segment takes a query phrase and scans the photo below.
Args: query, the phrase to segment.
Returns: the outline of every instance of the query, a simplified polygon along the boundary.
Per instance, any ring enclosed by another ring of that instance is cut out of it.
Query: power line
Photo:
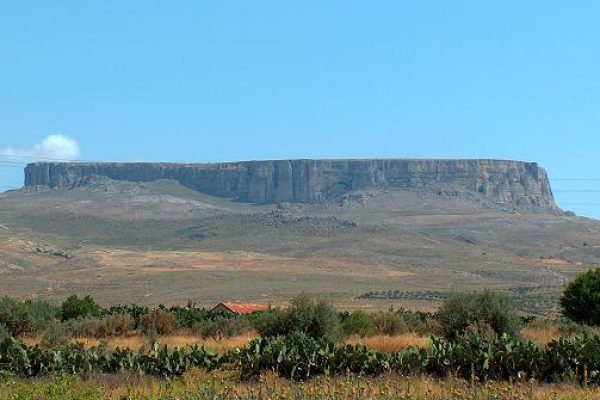
[[[21,168],[21,169],[25,166],[23,165],[9,164],[5,164],[1,162],[0,163],[0,167],[6,167],[17,168]]]
[[[553,190],[554,193],[600,193],[600,189],[565,189],[561,190],[559,189],[557,190]]]
[[[549,180],[554,181],[600,181],[600,178],[552,178]]]
[[[0,153],[0,158],[7,158],[11,159],[15,161],[26,160],[30,160],[42,162],[48,161],[65,162],[85,162],[85,160],[68,159],[52,158],[44,157],[29,155],[22,155],[8,154],[4,153],[4,154]]]
[[[0,153],[0,158],[8,158],[15,162],[19,162],[22,160],[34,160],[40,162],[56,161],[57,162],[92,162],[87,160],[76,159],[52,158],[29,155],[20,155]],[[563,177],[559,178],[550,178],[554,181],[600,181],[600,178],[580,178]],[[461,172],[459,171],[460,174],[482,175],[478,172],[467,172],[469,171]],[[457,171],[440,170],[435,173],[446,173],[457,172]],[[196,164],[196,162],[182,162],[182,164]],[[213,163],[206,163],[200,162],[197,164],[215,164]],[[422,173],[430,173],[428,172],[415,172],[415,174]],[[27,163],[27,161],[22,161],[22,163]],[[495,171],[490,171],[490,173],[494,173]],[[499,172],[505,172],[503,171],[496,171]],[[244,162],[243,160],[238,162]]]
[[[28,158],[31,159],[39,160],[39,158],[32,156],[17,156],[10,154],[0,154],[0,168],[4,167],[11,168],[22,168],[28,164],[28,162],[20,159]],[[567,182],[600,182],[600,178],[593,178],[587,177],[583,178],[571,177],[564,177],[560,178],[549,179],[552,181]],[[574,188],[570,189],[553,189],[553,193],[600,193],[600,189],[585,189]],[[481,172],[457,171],[439,171],[435,174],[441,174],[445,173],[449,174],[456,173],[462,176],[471,176],[479,178],[485,178]],[[417,178],[421,175],[433,174],[435,172],[415,172],[394,176],[397,178]],[[39,162],[49,161],[60,162],[86,162],[81,160],[51,159],[45,159]],[[497,171],[492,171],[488,174],[495,174]],[[499,174],[504,171],[498,171]]]
[[[577,202],[573,203],[567,202],[560,202],[560,205],[573,206],[591,206],[595,207],[600,206],[600,203],[585,203]]]
[[[84,160],[67,159],[53,158],[42,158],[34,156],[21,155],[5,154],[0,154],[0,164],[24,165],[30,163],[24,159],[35,160],[38,162],[75,162],[80,163],[91,162]],[[456,171],[447,171],[449,170],[441,171],[442,170],[434,172],[426,172],[414,171],[408,174],[402,175],[397,175],[397,177],[415,177],[422,174],[441,174],[456,173],[462,175],[471,175],[484,178],[482,172]],[[571,177],[562,177],[558,178],[549,178],[550,181],[596,181],[600,182],[600,178],[595,178],[587,177],[583,178]],[[489,171],[488,174],[502,173],[506,171]],[[182,164],[197,164],[194,162],[182,162]],[[199,162],[198,164],[207,164]],[[1,159],[5,157],[5,161]]]

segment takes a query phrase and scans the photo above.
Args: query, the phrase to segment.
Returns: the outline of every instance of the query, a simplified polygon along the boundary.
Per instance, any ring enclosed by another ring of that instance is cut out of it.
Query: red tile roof
[[[254,312],[269,310],[270,306],[265,304],[245,304],[226,302],[222,302],[215,306],[212,310],[216,310],[221,306],[234,313],[239,314],[250,314]]]

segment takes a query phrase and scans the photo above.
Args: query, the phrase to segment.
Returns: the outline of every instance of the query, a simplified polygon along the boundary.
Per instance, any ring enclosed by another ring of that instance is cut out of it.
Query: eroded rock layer
[[[190,188],[207,194],[255,203],[276,203],[283,202],[316,203],[334,199],[349,191],[392,188],[412,188],[466,190],[498,203],[547,209],[556,209],[546,171],[536,163],[513,161],[476,159],[462,160],[370,159],[364,160],[298,160],[258,161],[200,164],[152,163],[65,163],[43,162],[29,164],[25,171],[25,186],[41,185],[56,188],[70,188],[85,185],[100,177],[126,181],[143,182],[161,179],[173,179]]]

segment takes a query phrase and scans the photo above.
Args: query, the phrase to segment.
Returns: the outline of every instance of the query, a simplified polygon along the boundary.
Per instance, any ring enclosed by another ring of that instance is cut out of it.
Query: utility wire
[[[553,192],[558,193],[600,193],[600,189],[566,189],[560,190],[562,189],[555,189],[557,190],[553,190]]]
[[[32,160],[42,162],[50,161],[63,162],[86,162],[83,160],[68,159],[52,158],[44,157],[29,155],[18,155],[12,154],[0,153],[0,158],[7,158],[11,159],[15,161],[26,160]]]
[[[23,164],[30,163],[26,160],[33,160],[39,162],[47,162],[51,161],[60,162],[93,162],[88,160],[70,159],[39,157],[31,155],[22,155],[6,154],[0,153],[0,161],[14,162]],[[600,178],[581,178],[562,177],[558,178],[552,178],[551,181],[600,181]],[[482,175],[478,172],[470,172],[466,171],[460,173],[462,174]],[[436,172],[441,174],[455,172],[457,171],[440,170]],[[195,164],[196,162],[182,162],[182,164]],[[198,162],[200,164],[215,164],[214,162],[210,163],[206,163]],[[3,157],[7,160],[2,160]]]
[[[418,175],[434,174],[432,173],[441,174],[451,174],[455,173],[462,176],[472,176],[484,178],[482,172],[456,171],[423,172],[414,171],[415,172],[399,175],[395,175],[395,177],[402,178],[415,178],[420,176]],[[5,157],[11,158],[5,155],[0,154],[0,166],[9,166],[22,167],[30,163],[26,161],[21,161],[14,159],[1,159]],[[600,178],[548,178],[552,181],[596,181],[600,182]],[[91,161],[77,160],[55,159],[40,159],[31,157],[32,159],[36,159],[40,162],[47,162],[51,161],[62,162],[89,162]],[[194,164],[196,163],[183,162],[180,164]],[[492,171],[488,173],[493,175],[496,171]],[[500,173],[504,171],[499,171],[496,173]],[[203,164],[202,162],[197,164]]]
[[[22,168],[28,164],[28,161],[21,160],[25,158],[39,160],[39,158],[32,156],[17,156],[9,154],[0,154],[0,168],[4,167],[9,168]],[[550,182],[600,182],[600,178],[596,178],[588,177],[584,178],[572,177],[562,177],[560,178],[551,178]],[[600,189],[587,189],[574,188],[570,189],[553,189],[553,193],[600,193]],[[479,178],[483,178],[482,173],[478,172],[472,172],[466,171],[462,172],[458,171],[440,171],[436,173],[456,173],[462,176],[473,176]],[[417,178],[421,175],[428,174],[428,172],[415,172],[396,176],[398,178]],[[81,160],[51,159],[44,159],[42,162],[52,161],[57,162],[86,162]]]
[[[553,189],[553,193],[599,193],[600,189],[584,189],[575,188],[571,189]],[[11,168],[23,168],[28,163],[15,161],[3,160],[0,157],[0,168],[4,167]],[[550,179],[550,181],[557,181],[564,182],[568,181],[575,182],[582,182],[586,181],[595,182],[600,182],[600,178],[561,178],[557,179]],[[396,178],[417,178],[423,174],[427,174],[427,172],[416,172],[412,174],[397,175]],[[459,172],[458,174],[462,176],[471,176],[483,178],[482,173],[472,172]]]
[[[62,159],[56,158],[42,158],[34,156],[21,155],[5,154],[0,154],[0,165],[5,164],[11,164],[20,166],[28,164],[30,162],[22,159],[36,160],[38,162],[91,162],[84,160]],[[600,182],[600,178],[586,177],[587,178],[569,177],[560,177],[558,178],[548,178],[552,181],[596,181]],[[466,171],[462,172],[458,171],[445,171],[442,170],[435,172],[439,174],[452,173],[457,173],[461,175],[471,175],[481,177],[483,177],[481,172],[472,172]],[[409,174],[402,175],[397,177],[414,177],[420,174],[427,174],[430,172],[416,172],[416,171]],[[194,162],[182,162],[182,164],[194,164]],[[493,174],[495,171],[488,172]],[[204,164],[203,162],[198,164]]]
[[[600,181],[600,178],[551,178],[552,181]]]

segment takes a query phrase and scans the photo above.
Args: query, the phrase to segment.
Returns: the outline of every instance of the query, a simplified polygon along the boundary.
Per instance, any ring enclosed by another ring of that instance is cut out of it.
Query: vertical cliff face
[[[375,159],[371,160],[297,160],[261,161],[205,164],[133,163],[54,163],[44,162],[29,164],[25,170],[25,186],[42,185],[55,188],[71,188],[87,184],[96,177],[105,177],[110,179],[140,182],[162,179],[173,179],[190,188],[208,194],[256,203],[298,202],[303,203],[315,203],[330,200],[351,191],[378,188],[457,188],[478,194],[493,201],[520,206],[524,205],[548,209],[556,208],[546,172],[535,163],[495,160],[428,160]]]

